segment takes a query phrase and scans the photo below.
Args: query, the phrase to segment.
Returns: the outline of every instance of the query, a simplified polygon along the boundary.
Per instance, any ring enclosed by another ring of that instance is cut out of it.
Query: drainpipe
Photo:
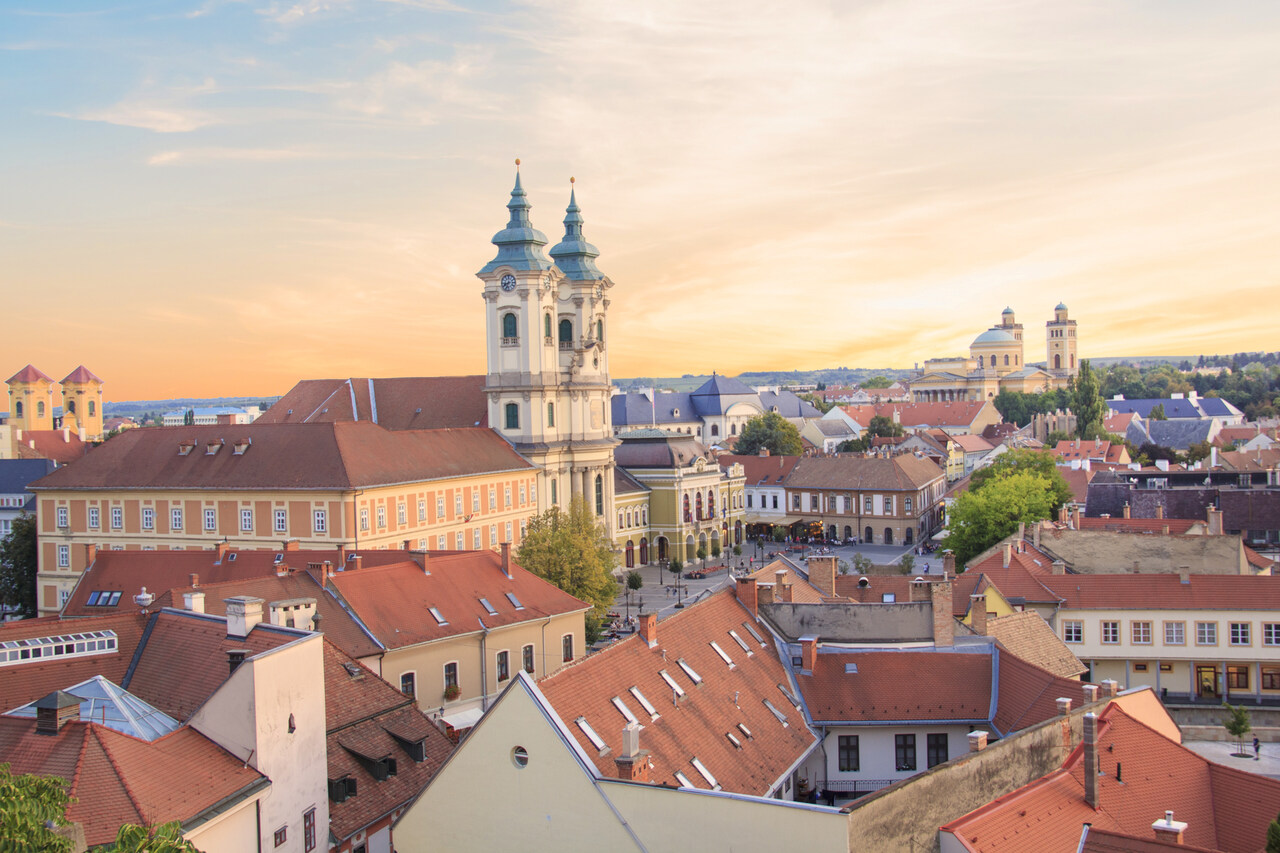
[[[485,624],[482,618],[476,617],[481,627],[480,642],[480,668],[482,684],[482,711],[487,711],[488,706],[487,675],[487,637],[490,631]]]

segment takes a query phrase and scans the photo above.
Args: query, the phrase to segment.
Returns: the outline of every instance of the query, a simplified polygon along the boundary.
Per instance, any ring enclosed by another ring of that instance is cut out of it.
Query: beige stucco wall
[[[256,849],[258,833],[257,818],[257,804],[267,793],[261,792],[240,803],[232,810],[184,834],[185,838],[203,853],[237,853]]]

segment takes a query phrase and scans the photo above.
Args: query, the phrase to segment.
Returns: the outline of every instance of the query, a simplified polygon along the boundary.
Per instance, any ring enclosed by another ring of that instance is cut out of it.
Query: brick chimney
[[[969,752],[979,752],[984,750],[987,746],[989,733],[981,730],[976,730],[968,734]]]
[[[746,578],[738,578],[736,584],[736,590],[737,598],[748,611],[754,616],[758,616],[757,587],[755,577],[748,577]]]
[[[955,556],[953,551],[949,550],[943,554],[943,571],[944,577],[951,578],[955,576],[956,572]]]
[[[1051,565],[1051,573],[1054,575],[1066,575],[1066,567],[1065,562],[1060,559],[1053,561]]]
[[[227,637],[245,638],[251,630],[262,621],[264,600],[258,597],[246,596],[235,596],[223,600],[226,606],[227,624]]]
[[[1042,520],[1035,523],[1033,530],[1033,545],[1037,550],[1040,548],[1042,527],[1046,522]]]
[[[1152,824],[1152,828],[1158,841],[1168,844],[1176,844],[1180,845],[1184,843],[1184,833],[1188,825],[1185,821],[1173,821],[1173,810],[1167,810],[1163,819],[1159,819]]]
[[[652,649],[657,646],[656,630],[657,622],[657,613],[650,613],[639,616],[639,632],[641,636],[647,644],[648,648]]]
[[[1125,519],[1131,519],[1131,509],[1130,504],[1127,502],[1123,505],[1122,516]]]
[[[87,544],[84,546],[85,554],[85,563],[86,569],[91,568],[96,559],[97,546],[94,544]]]
[[[1008,542],[1003,544],[1002,553],[1002,564],[1003,568],[1007,568],[1010,566],[1012,553],[1012,544]]]
[[[807,636],[800,638],[802,653],[802,664],[803,670],[811,674],[816,670],[817,648],[817,637]]]
[[[223,562],[230,549],[229,543],[225,542],[219,542],[215,544],[216,558],[216,562]]]
[[[987,621],[986,598],[985,594],[979,593],[970,595],[970,627],[979,635],[985,636],[987,633]]]
[[[1080,530],[1080,508],[1078,504],[1072,506],[1071,513],[1072,517],[1071,524],[1072,529]]]
[[[504,575],[509,579],[512,577],[511,568],[511,542],[503,542],[501,545],[501,568]]]
[[[834,555],[812,558],[808,561],[809,581],[825,595],[834,597],[835,591],[834,587],[837,570],[838,558]]]
[[[1155,511],[1155,519],[1164,519],[1164,508],[1163,504],[1157,504]]]
[[[773,604],[775,600],[775,591],[773,585],[765,584],[759,584],[757,587],[757,597],[758,605],[760,606]]]
[[[1098,795],[1098,772],[1099,768],[1097,751],[1098,717],[1092,712],[1084,714],[1083,745],[1084,768],[1083,766],[1085,801],[1090,807],[1097,809],[1099,804]]]
[[[349,558],[348,562],[350,563],[352,570],[359,571],[362,566],[362,555],[356,554]]]
[[[954,643],[954,618],[952,612],[952,589],[950,581],[940,581],[929,584],[932,602],[933,636],[935,647],[951,647]]]
[[[189,586],[194,589],[199,587],[199,577],[198,573],[189,573]]]
[[[1223,535],[1222,511],[1214,507],[1207,507],[1207,535],[1218,536]]]
[[[1118,682],[1112,679],[1108,679],[1101,682],[1101,691],[1103,699],[1111,699],[1116,697],[1118,693]]]
[[[300,548],[300,542],[296,539],[291,539],[283,542],[282,549],[284,551],[298,551]]]
[[[184,609],[192,612],[201,613],[205,613],[205,593],[197,591],[183,593],[183,601]]]
[[[1097,684],[1083,684],[1082,689],[1085,704],[1092,704],[1098,700],[1099,688]]]
[[[786,570],[778,570],[775,574],[776,578],[775,591],[775,600],[788,603],[792,602],[792,585]]]
[[[1058,515],[1058,523],[1065,525],[1068,523],[1068,509],[1065,504],[1059,508]]]
[[[1058,715],[1064,717],[1069,716],[1071,710],[1072,700],[1071,698],[1063,697],[1056,698],[1056,707]]]
[[[770,456],[770,452],[768,448],[762,447],[758,453],[759,457],[766,457]]]
[[[641,726],[636,722],[630,722],[623,728],[622,748],[620,754],[615,757],[615,762],[618,778],[627,781],[649,783],[649,751],[639,749],[639,737]]]

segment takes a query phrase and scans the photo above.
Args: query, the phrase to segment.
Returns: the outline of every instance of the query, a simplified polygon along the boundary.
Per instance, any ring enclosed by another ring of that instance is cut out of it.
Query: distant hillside
[[[261,406],[264,410],[279,400],[280,396],[255,396],[249,397],[196,398],[177,398],[173,399],[108,402],[103,405],[104,416],[108,418],[113,417],[131,417],[137,419],[153,415],[157,416],[169,411],[196,408]]]
[[[807,384],[821,384],[826,386],[858,384],[875,376],[882,376],[892,380],[904,379],[913,374],[911,370],[890,368],[868,369],[842,367],[807,371],[755,371],[745,372],[735,377],[749,386],[767,386]],[[614,378],[613,384],[623,390],[640,390],[652,387],[680,392],[692,391],[710,379],[712,375],[686,374],[681,377],[654,377]]]

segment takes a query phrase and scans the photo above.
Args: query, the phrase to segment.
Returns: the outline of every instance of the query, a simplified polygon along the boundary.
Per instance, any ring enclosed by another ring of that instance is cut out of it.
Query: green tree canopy
[[[13,521],[10,533],[0,540],[0,604],[18,608],[24,617],[31,618],[37,616],[37,527],[35,517],[24,513]]]
[[[1050,480],[1031,471],[1024,470],[991,480],[979,489],[972,488],[958,497],[950,513],[949,530],[943,547],[953,550],[958,564],[963,565],[978,554],[1016,531],[1019,522],[1032,523],[1052,516],[1054,509],[1054,490]]]
[[[1250,715],[1247,709],[1241,706],[1234,706],[1228,703],[1222,703],[1228,714],[1223,724],[1228,733],[1237,741],[1237,754],[1244,754],[1243,739],[1252,729]]]
[[[1101,395],[1099,380],[1092,370],[1089,360],[1085,359],[1080,362],[1079,374],[1074,380],[1072,391],[1072,410],[1077,420],[1077,435],[1083,439],[1091,439],[1103,431],[1103,425],[1107,411],[1107,406]]]
[[[567,510],[554,506],[531,519],[524,539],[517,553],[517,561],[520,566],[593,606],[587,617],[588,640],[593,642],[605,615],[615,600],[618,588],[613,576],[616,559],[604,526],[600,523],[583,498],[573,497]]]
[[[803,393],[796,396],[813,406],[817,409],[825,414],[834,408],[835,404],[827,402],[819,395],[815,393]]]
[[[175,821],[156,827],[147,827],[126,824],[119,829],[116,842],[102,849],[102,853],[201,853],[192,843],[183,838],[180,822]]]
[[[893,384],[892,380],[881,375],[876,375],[860,383],[860,386],[864,389],[881,389],[888,388]]]
[[[798,429],[776,412],[768,412],[753,418],[746,423],[735,446],[735,453],[746,455],[757,455],[762,448],[767,448],[772,456],[797,456],[802,453],[803,447]]]
[[[69,853],[73,848],[72,840],[57,832],[55,828],[69,824],[65,815],[71,799],[66,790],[64,780],[56,777],[43,777],[32,775],[12,775],[9,764],[0,764],[0,849],[38,853]]]
[[[1051,499],[1050,514],[1044,518],[1051,517],[1063,505],[1073,498],[1073,493],[1057,466],[1055,456],[1049,452],[1026,449],[1014,449],[999,455],[993,463],[973,472],[970,483],[970,491],[980,490],[993,481],[1021,472],[1028,472],[1043,478],[1049,483]]]

